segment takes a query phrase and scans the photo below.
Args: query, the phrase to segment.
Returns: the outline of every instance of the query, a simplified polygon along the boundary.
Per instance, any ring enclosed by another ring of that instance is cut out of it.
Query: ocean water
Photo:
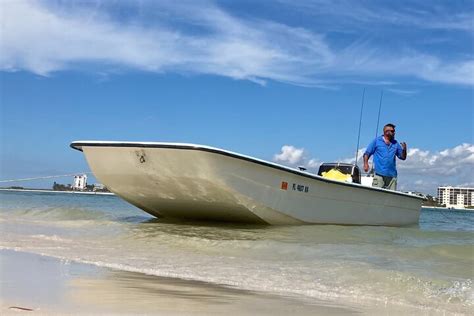
[[[294,226],[268,226],[180,222],[172,222],[155,219],[117,197],[27,192],[0,192],[0,249],[9,249],[34,253],[55,257],[68,261],[81,262],[115,269],[190,280],[197,280],[242,289],[300,298],[306,300],[324,300],[358,307],[378,307],[387,311],[407,308],[425,313],[454,313],[467,314],[473,311],[474,299],[473,283],[474,273],[474,211],[422,210],[419,225],[400,228],[386,227],[320,225]]]

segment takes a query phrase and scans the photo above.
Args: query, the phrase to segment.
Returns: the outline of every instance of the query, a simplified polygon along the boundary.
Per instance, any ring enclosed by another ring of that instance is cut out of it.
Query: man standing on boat
[[[375,166],[375,172],[372,186],[393,190],[396,190],[397,182],[396,157],[402,160],[405,160],[407,156],[407,145],[403,142],[399,143],[395,138],[395,125],[389,123],[384,126],[383,130],[383,134],[372,141],[367,148],[363,157],[364,161],[364,171],[368,173],[369,167],[368,161],[370,156],[374,155],[373,162]]]

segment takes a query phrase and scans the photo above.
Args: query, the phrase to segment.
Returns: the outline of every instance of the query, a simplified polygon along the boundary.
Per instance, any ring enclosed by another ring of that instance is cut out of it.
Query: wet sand
[[[160,277],[99,267],[92,265],[65,261],[50,257],[9,250],[0,250],[0,314],[32,313],[37,314],[101,314],[105,313],[118,314],[200,315],[219,314],[228,313],[234,315],[287,315],[291,314],[304,315],[341,315],[356,314],[360,312],[352,308],[337,306],[329,302],[302,299],[249,291],[202,282]]]

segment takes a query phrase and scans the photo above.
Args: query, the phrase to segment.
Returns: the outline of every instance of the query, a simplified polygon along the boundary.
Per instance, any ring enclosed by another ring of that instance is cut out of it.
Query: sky
[[[52,179],[17,182],[4,182],[8,180],[68,174],[90,171],[83,155],[69,148],[70,141],[81,140],[164,141],[204,144],[295,167],[303,164],[315,173],[321,162],[355,162],[362,97],[365,91],[360,139],[360,153],[389,121],[397,126],[396,138],[408,144],[407,161],[398,161],[399,189],[435,194],[437,187],[443,185],[474,186],[474,1],[332,1],[328,0],[222,1],[125,1],[52,1],[2,0],[0,6],[0,186],[50,187]],[[376,130],[380,99],[382,104],[379,131]],[[61,183],[71,183],[72,177],[54,179]]]

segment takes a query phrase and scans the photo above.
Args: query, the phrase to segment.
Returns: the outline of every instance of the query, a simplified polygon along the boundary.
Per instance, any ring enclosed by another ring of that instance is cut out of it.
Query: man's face
[[[395,129],[389,126],[388,126],[384,128],[384,133],[385,137],[386,137],[391,140],[392,139],[394,138],[395,130]]]

